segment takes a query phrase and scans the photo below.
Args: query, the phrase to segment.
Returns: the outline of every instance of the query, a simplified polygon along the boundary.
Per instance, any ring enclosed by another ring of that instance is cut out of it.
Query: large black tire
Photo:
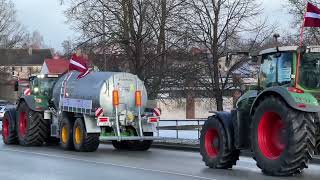
[[[34,111],[29,108],[25,102],[21,102],[18,108],[17,121],[17,127],[19,143],[24,146],[39,146],[43,144],[47,139],[49,136],[50,128],[49,121],[44,119],[42,114],[39,112]]]
[[[316,140],[315,139],[316,128],[313,122],[316,114],[299,111],[291,108],[281,99],[271,96],[272,97],[265,98],[258,106],[255,110],[254,113],[251,131],[251,137],[252,149],[257,165],[265,174],[273,176],[292,176],[301,173],[304,168],[306,168],[314,153]]]
[[[60,125],[60,146],[65,150],[74,150],[73,139],[73,131],[74,121],[65,116],[63,116]]]
[[[128,145],[127,141],[112,141],[112,144],[115,149],[120,150],[128,150]]]
[[[112,143],[115,149],[120,150],[138,151],[146,151],[150,149],[153,142],[152,140],[147,140],[141,141],[132,140],[128,141],[112,141]],[[144,136],[153,136],[153,133],[151,132],[146,132],[145,131]],[[137,135],[136,131],[133,129],[132,129],[135,135]]]
[[[11,144],[18,144],[18,140],[17,133],[15,126],[15,119],[11,119],[9,112],[5,112],[4,116],[2,120],[2,135],[4,144],[10,145]]]
[[[233,140],[227,138],[226,132],[224,127],[216,116],[210,116],[204,124],[201,131],[200,142],[200,152],[202,159],[208,167],[212,168],[221,169],[227,169],[232,168],[233,165],[236,165],[236,163],[239,158],[240,151],[232,147],[232,148],[228,147],[228,142]],[[231,142],[232,144],[235,142]]]
[[[152,140],[144,140],[142,141],[129,141],[127,142],[128,150],[135,151],[146,151],[150,149],[153,142]],[[151,132],[143,132],[144,136],[153,136],[153,133]]]
[[[73,139],[75,150],[81,152],[93,152],[97,150],[100,142],[99,139],[100,134],[98,133],[87,133],[84,122],[82,118],[77,118],[74,124],[73,131]]]
[[[316,146],[315,155],[320,155],[320,134],[317,134],[316,141]]]

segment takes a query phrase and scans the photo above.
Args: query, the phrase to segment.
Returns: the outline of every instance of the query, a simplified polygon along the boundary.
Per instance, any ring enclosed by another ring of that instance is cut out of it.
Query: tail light
[[[149,117],[148,119],[148,123],[158,123],[159,122],[159,118],[157,117]]]
[[[141,107],[142,105],[142,95],[141,91],[136,91],[135,94],[135,99],[136,107]]]
[[[288,91],[295,93],[302,94],[304,93],[304,91],[300,89],[293,87],[288,87]]]
[[[113,94],[113,106],[118,106],[119,104],[119,91],[118,90],[114,90],[112,94]]]

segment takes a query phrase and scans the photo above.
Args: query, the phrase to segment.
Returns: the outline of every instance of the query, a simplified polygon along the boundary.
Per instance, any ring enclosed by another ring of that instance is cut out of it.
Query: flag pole
[[[307,10],[305,10],[305,12],[303,16],[303,20],[302,25],[300,32],[300,44],[298,50],[298,57],[296,65],[295,82],[294,88],[298,88],[299,78],[299,72],[301,60],[301,50],[303,45],[304,35],[303,37],[304,33],[305,23],[305,18]],[[307,2],[309,1],[305,0],[305,3],[309,3]],[[307,5],[306,6],[307,8]]]

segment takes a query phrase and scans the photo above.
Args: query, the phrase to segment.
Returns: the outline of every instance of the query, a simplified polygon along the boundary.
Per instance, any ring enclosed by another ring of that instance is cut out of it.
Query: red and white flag
[[[69,68],[70,72],[71,70],[75,70],[81,72],[78,77],[78,79],[82,78],[89,74],[90,72],[89,68],[88,67],[86,59],[83,58],[78,56],[75,54],[73,54],[70,60]]]
[[[307,10],[305,16],[304,26],[307,27],[320,27],[320,9],[316,6],[309,2],[307,4]]]

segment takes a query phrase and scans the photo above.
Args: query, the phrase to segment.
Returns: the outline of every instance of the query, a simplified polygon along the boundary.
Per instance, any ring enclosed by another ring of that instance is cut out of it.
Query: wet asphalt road
[[[203,179],[222,180],[278,180],[282,179],[299,180],[315,180],[320,178],[320,166],[311,164],[302,176],[291,178],[279,178],[264,176],[256,166],[254,161],[250,158],[241,158],[236,167],[232,170],[216,170],[206,168],[202,162],[199,153],[157,149],[151,149],[147,152],[138,152],[116,151],[109,145],[100,145],[99,150],[93,153],[80,153],[69,151],[64,151],[57,147],[52,146],[46,147],[35,147],[7,146],[3,144],[0,136],[0,180],[74,180],[92,180],[101,179],[124,180],[130,179],[175,180]]]

